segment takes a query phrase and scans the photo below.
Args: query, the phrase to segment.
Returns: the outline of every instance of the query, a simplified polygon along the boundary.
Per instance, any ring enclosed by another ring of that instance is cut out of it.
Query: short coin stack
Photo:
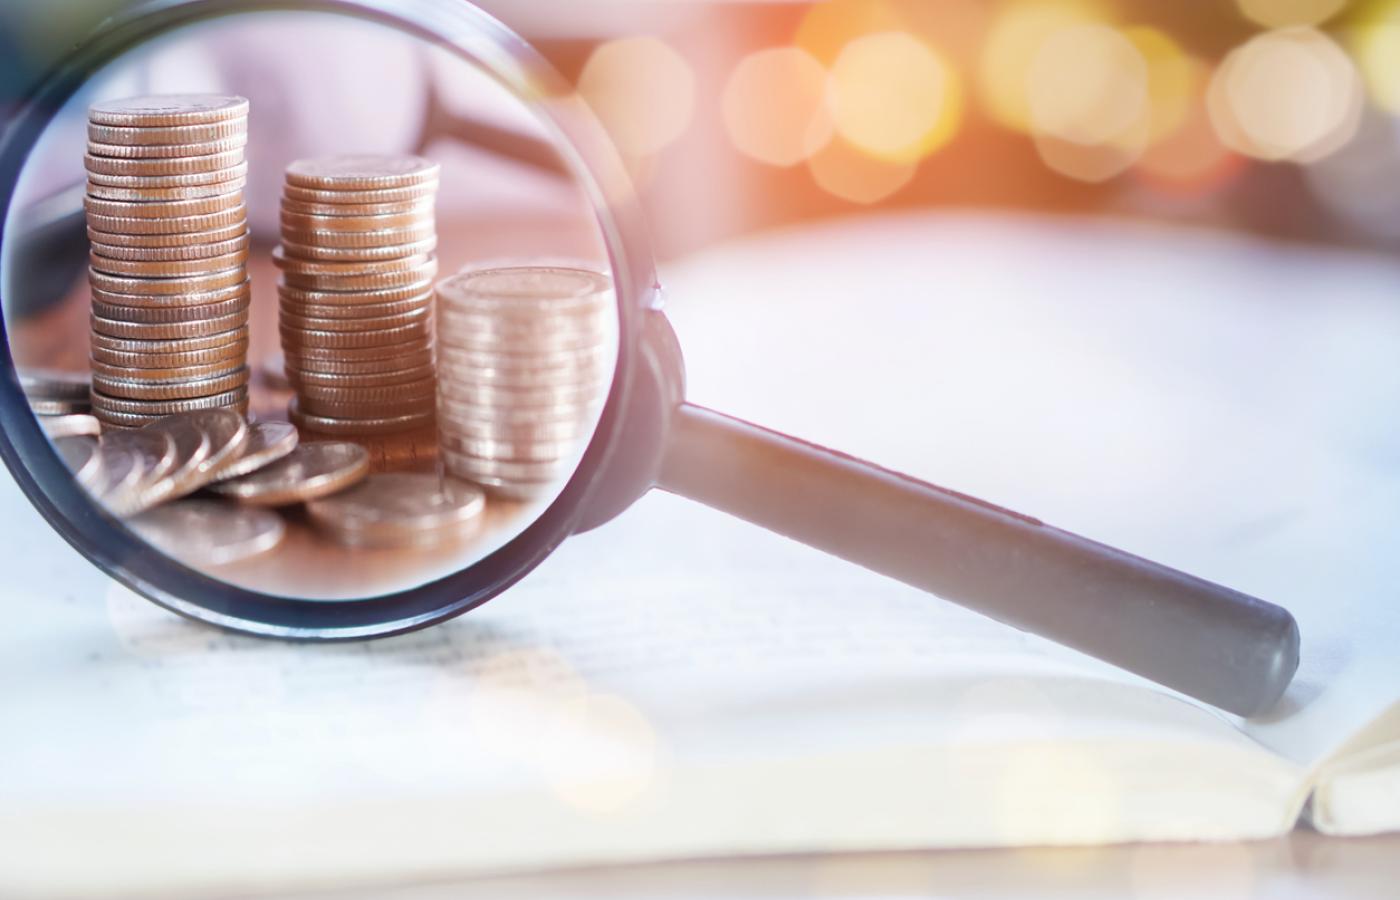
[[[218,95],[173,95],[132,98],[95,104],[89,111],[86,212],[91,251],[92,409],[105,427],[139,427],[172,413],[226,407],[246,411],[249,286],[246,264],[249,242],[243,188],[246,181],[247,99]]]
[[[288,413],[297,427],[322,434],[351,437],[398,432],[432,423],[435,385],[432,349],[432,280],[437,271],[434,202],[439,176],[439,165],[416,156],[338,156],[297,161],[288,166],[281,209],[282,243],[273,256],[281,271],[279,323],[288,379],[295,393]]]
[[[609,279],[596,272],[565,267],[533,266],[478,270],[451,277],[438,284],[438,419],[441,458],[448,473],[484,486],[500,496],[524,500],[539,496],[566,474],[606,392],[613,351],[612,325],[616,315]]]

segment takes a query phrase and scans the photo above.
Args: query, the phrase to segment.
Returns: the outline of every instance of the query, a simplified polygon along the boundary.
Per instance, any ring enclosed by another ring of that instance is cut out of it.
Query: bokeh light
[[[808,160],[807,165],[814,180],[821,188],[833,196],[859,204],[873,204],[892,195],[911,181],[916,169],[915,162],[898,162],[876,158],[837,136]]]
[[[829,75],[829,87],[835,130],[851,144],[880,159],[898,163],[920,159],[948,142],[956,130],[961,114],[961,89],[954,71],[929,45],[904,31],[867,34],[848,43],[836,58]]]
[[[1117,30],[1102,24],[1082,24],[1063,28],[1049,34],[1036,50],[1027,69],[1026,94],[1031,127],[1036,134],[1084,145],[1104,144],[1122,135],[1146,118],[1148,96],[1146,59],[1133,43]]]
[[[1005,4],[992,21],[978,64],[977,89],[982,106],[993,120],[1008,128],[1024,132],[1030,129],[1030,113],[1027,92],[1029,70],[1037,51],[1051,35],[1065,28],[1105,21],[1107,17],[1099,5],[1088,0],[1058,0],[1058,2],[1022,4],[1016,3]]]
[[[1175,40],[1160,30],[1146,26],[1135,26],[1123,30],[1123,34],[1141,54],[1147,69],[1147,94],[1146,119],[1148,141],[1154,141],[1175,133],[1189,117],[1193,100],[1205,83],[1203,64],[1188,55]]]
[[[1110,179],[1126,171],[1139,158],[1144,145],[1119,142],[1096,144],[1085,144],[1064,140],[1048,134],[1036,133],[1033,137],[1038,155],[1048,168],[1064,176],[1087,183],[1099,183]]]
[[[1347,0],[1236,0],[1241,13],[1255,23],[1270,28],[1277,28],[1318,24],[1334,16],[1346,6]]]
[[[1136,170],[1143,180],[1160,190],[1174,194],[1197,195],[1217,188],[1243,170],[1245,158],[1223,145],[1207,111],[1205,94],[1210,75],[1208,67],[1200,61],[1188,60],[1186,65],[1189,92],[1183,101],[1182,117],[1171,131],[1155,140],[1137,162]]]
[[[1365,10],[1351,32],[1352,49],[1374,101],[1389,112],[1400,114],[1400,0],[1388,0],[1371,6]]]
[[[1359,76],[1347,55],[1332,39],[1310,28],[1296,28],[1265,33],[1232,50],[1217,70],[1207,93],[1210,116],[1223,142],[1236,151],[1263,160],[1313,161],[1338,148],[1354,134],[1359,122],[1362,99]]]
[[[812,55],[795,46],[759,50],[744,58],[729,77],[722,98],[722,111],[726,130],[734,146],[747,156],[777,166],[791,166],[801,162],[823,147],[831,138],[834,126],[827,98],[827,71]]]
[[[695,102],[695,75],[690,65],[669,45],[655,37],[629,37],[602,43],[594,50],[583,67],[577,86],[580,95],[589,103],[621,150],[630,155],[643,156],[657,152],[681,136],[692,121]]]

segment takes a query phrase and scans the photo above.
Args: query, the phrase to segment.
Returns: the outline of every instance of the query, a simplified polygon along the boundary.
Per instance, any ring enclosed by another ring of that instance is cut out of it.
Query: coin
[[[504,346],[517,354],[537,353],[548,354],[553,357],[591,349],[600,345],[600,335],[590,331],[566,332],[548,336],[537,335],[529,338],[504,336],[485,330],[477,331],[444,325],[439,328],[438,342],[445,349],[463,349],[491,353]]]
[[[128,248],[179,248],[200,246],[219,243],[248,234],[247,221],[232,222],[202,231],[193,230],[168,234],[129,234],[104,231],[88,227],[88,239],[95,244]]]
[[[244,311],[213,319],[177,322],[136,323],[104,318],[94,315],[90,317],[92,330],[96,335],[137,340],[170,340],[208,336],[225,333],[231,330],[245,326],[249,315]]]
[[[181,416],[170,416],[146,426],[143,430],[159,432],[168,435],[174,443],[176,454],[176,463],[168,474],[157,482],[148,486],[143,500],[145,509],[190,493],[201,486],[201,467],[209,457],[212,447],[209,437],[188,418]]]
[[[378,376],[425,367],[432,368],[432,349],[413,343],[407,351],[389,353],[380,358],[340,358],[336,356],[308,356],[289,353],[284,355],[283,364],[288,371],[297,373],[303,378],[312,374],[329,377]],[[368,348],[376,351],[394,348]],[[337,351],[325,351],[332,354]]]
[[[431,411],[418,413],[349,420],[302,413],[298,407],[299,400],[294,397],[289,405],[288,412],[290,419],[299,429],[332,436],[359,436],[394,433],[430,424],[435,419]]]
[[[251,295],[250,282],[246,277],[243,281],[223,287],[202,291],[161,295],[147,295],[122,293],[93,288],[90,294],[95,301],[116,307],[169,308],[187,306],[202,307],[231,300],[246,298]]]
[[[115,174],[88,170],[87,177],[89,188],[95,185],[127,189],[166,189],[242,182],[247,178],[248,166],[245,161],[224,168],[197,172],[155,175]]]
[[[401,213],[376,214],[355,216],[346,214],[326,215],[310,215],[291,212],[283,208],[280,219],[282,229],[290,233],[323,231],[368,232],[398,229],[432,223],[432,207],[428,206],[422,209]]]
[[[571,470],[572,461],[558,459],[538,460],[501,459],[476,456],[458,451],[446,446],[440,448],[440,456],[451,472],[471,478],[478,475],[488,478],[515,481],[543,482],[558,478]]]
[[[247,143],[246,131],[226,137],[202,142],[178,144],[120,144],[89,140],[87,145],[88,153],[94,156],[117,158],[146,159],[193,157],[225,153],[245,147]]]
[[[290,454],[298,445],[299,437],[295,427],[287,422],[269,421],[251,425],[248,441],[238,456],[219,468],[211,483],[224,482],[256,472]]]
[[[117,218],[168,218],[206,215],[238,207],[244,204],[243,190],[233,190],[226,193],[204,198],[162,201],[131,201],[109,200],[85,196],[84,206],[87,214]]]
[[[482,269],[465,272],[443,280],[436,287],[439,298],[446,304],[464,310],[470,308],[493,314],[516,310],[526,313],[559,313],[578,310],[591,311],[611,302],[610,282],[606,276],[590,270],[555,266],[523,266]]]
[[[93,314],[104,319],[147,324],[178,323],[209,319],[216,319],[247,311],[250,305],[250,297],[245,295],[217,303],[193,306],[146,306],[124,307],[93,301],[91,308]]]
[[[273,263],[283,271],[307,275],[353,276],[400,272],[407,270],[416,270],[429,263],[429,257],[424,253],[408,253],[403,256],[376,260],[362,259],[347,261],[326,261],[304,258],[290,258],[283,253],[285,245],[273,249]]]
[[[185,351],[138,352],[126,352],[107,349],[95,346],[91,349],[93,366],[106,365],[116,368],[152,370],[158,372],[218,365],[232,360],[241,365],[248,348],[248,340],[242,340],[210,348]],[[171,342],[159,342],[165,346]]]
[[[430,394],[397,401],[380,401],[358,400],[338,402],[305,395],[298,391],[297,408],[304,415],[344,421],[377,420],[399,416],[432,416],[434,412],[434,400]]]
[[[426,319],[419,319],[397,327],[364,332],[322,331],[300,330],[284,326],[280,328],[284,349],[290,351],[306,348],[351,349],[370,347],[379,347],[401,343],[414,338],[428,339],[431,335],[431,322]]]
[[[99,391],[106,397],[134,400],[163,401],[191,400],[224,393],[246,385],[249,379],[249,371],[245,365],[230,372],[209,377],[177,381],[161,381],[117,379],[97,374],[93,376],[94,390]]]
[[[249,254],[245,249],[217,256],[184,260],[121,260],[101,256],[94,251],[90,255],[90,264],[93,270],[110,275],[129,277],[156,278],[179,277],[206,274],[245,264]]]
[[[36,416],[47,417],[86,413],[90,404],[84,401],[68,400],[58,400],[37,398],[29,401],[30,409]]]
[[[439,389],[442,397],[460,404],[479,408],[512,407],[536,407],[562,403],[577,408],[589,407],[602,401],[607,395],[607,384],[593,383],[543,386],[532,388],[504,388],[471,380],[445,379]]]
[[[89,377],[84,373],[30,368],[19,370],[18,374],[22,392],[29,399],[68,400],[86,402],[90,386]]]
[[[177,413],[231,406],[244,402],[247,398],[247,387],[239,387],[224,393],[195,398],[170,400],[134,400],[112,397],[96,392],[92,396],[93,407],[99,418],[109,412],[129,414],[139,416],[165,416]]]
[[[134,97],[99,102],[90,106],[88,116],[91,123],[104,126],[161,127],[201,125],[245,118],[249,109],[248,100],[238,96],[207,94],[171,94]]]
[[[246,253],[250,244],[250,234],[246,230],[237,236],[224,240],[186,244],[170,247],[131,247],[94,241],[90,242],[92,251],[96,255],[118,260],[151,262],[208,259],[240,252]]]
[[[113,337],[95,333],[91,335],[93,354],[97,355],[98,349],[120,353],[155,354],[179,354],[218,349],[225,349],[240,342],[247,344],[249,330],[245,326],[224,333],[195,337],[159,340],[148,340]]]
[[[436,181],[440,171],[439,165],[421,157],[406,155],[340,155],[293,161],[286,169],[286,183],[291,186],[325,190],[363,191],[405,188]]]
[[[468,365],[448,358],[443,347],[437,364],[444,381],[508,390],[533,390],[538,388],[594,386],[600,396],[606,394],[611,379],[610,364],[583,366],[569,366],[533,369],[526,367],[505,369],[486,365]]]
[[[175,443],[171,436],[163,433],[135,430],[107,432],[99,439],[99,452],[103,458],[102,469],[106,472],[119,473],[121,478],[102,484],[98,499],[117,516],[128,516],[148,507],[152,501],[151,491],[176,466],[178,459]],[[133,468],[125,473],[121,469],[121,463],[115,460],[129,456],[134,458]]]
[[[402,301],[408,299],[421,299],[426,295],[431,296],[432,282],[428,278],[404,286],[374,290],[352,291],[328,291],[300,289],[282,284],[277,285],[279,296],[282,300],[308,304],[347,305],[373,304]]]
[[[129,187],[90,183],[87,188],[87,196],[106,200],[129,201],[167,201],[190,200],[213,197],[244,188],[244,180],[238,180],[195,185],[164,187]]]
[[[415,269],[398,272],[351,276],[333,275],[309,275],[293,272],[284,272],[282,277],[286,285],[312,291],[350,291],[375,290],[413,285],[432,277],[437,271],[436,257],[430,257],[429,262]]]
[[[349,388],[358,388],[388,386],[414,382],[433,378],[435,368],[430,364],[410,368],[360,374],[340,374],[298,370],[290,367],[286,373],[289,384],[299,389],[314,386]]]
[[[373,319],[430,309],[432,298],[430,293],[404,300],[385,303],[343,304],[300,304],[284,298],[279,307],[282,313],[310,319]]]
[[[289,255],[307,257],[312,253],[342,250],[344,256],[353,256],[356,251],[367,258],[374,255],[422,253],[431,250],[417,249],[402,249],[405,245],[422,247],[435,240],[435,225],[431,220],[417,225],[371,231],[293,230],[284,227],[281,231],[282,241]]]
[[[82,436],[96,436],[100,434],[100,425],[96,418],[87,414],[64,414],[45,417],[41,419],[41,425],[48,436],[53,439]]]
[[[373,475],[351,489],[307,504],[308,515],[312,522],[342,543],[350,546],[379,547],[421,546],[467,535],[477,528],[486,505],[485,495],[476,487],[456,480],[423,473],[383,473]]]
[[[246,268],[241,265],[205,274],[155,279],[113,276],[89,270],[89,282],[93,288],[112,293],[121,293],[142,296],[151,296],[200,293],[245,283],[248,279]]]
[[[97,359],[91,360],[91,366],[94,377],[100,376],[111,379],[140,380],[151,382],[174,381],[203,378],[224,374],[235,370],[244,364],[242,358],[231,357],[224,360],[207,363],[183,366],[155,368],[112,365]]]
[[[284,353],[288,364],[300,368],[310,368],[319,371],[332,371],[321,367],[320,363],[350,363],[357,364],[369,361],[383,362],[387,360],[394,363],[394,369],[404,365],[420,364],[408,362],[409,356],[429,351],[420,339],[379,346],[345,347],[285,346]]]
[[[88,127],[88,138],[89,142],[123,145],[187,145],[222,140],[246,133],[247,123],[245,117],[236,117],[227,120],[202,124],[158,127],[145,125],[107,125],[90,121]]]
[[[73,475],[77,483],[90,491],[100,478],[102,458],[98,451],[96,432],[78,434],[64,435],[52,435],[55,449],[63,463]]]
[[[421,201],[434,196],[438,187],[438,179],[433,179],[407,187],[360,190],[350,190],[303,188],[289,183],[284,188],[283,202],[328,204],[333,205],[379,205]]]
[[[431,318],[431,307],[426,307],[377,318],[336,318],[332,319],[310,318],[292,314],[284,309],[280,311],[279,320],[280,324],[286,327],[304,330],[334,332],[362,332],[396,328]]]
[[[285,525],[280,516],[269,510],[243,507],[221,500],[191,497],[147,512],[131,520],[130,527],[145,540],[165,554],[191,566],[215,566],[232,564],[270,551],[280,543],[285,534]]]
[[[215,479],[229,466],[233,465],[248,448],[252,439],[252,429],[245,417],[246,410],[236,405],[185,412],[180,415],[189,421],[208,437],[211,443],[211,453],[201,467],[201,476],[206,479]]]
[[[553,461],[572,456],[579,448],[581,442],[576,439],[557,441],[525,440],[521,441],[459,436],[444,432],[441,436],[442,445],[449,450],[473,457],[492,459],[513,459],[529,461]]]
[[[88,214],[87,224],[90,231],[127,234],[181,234],[207,231],[238,225],[233,234],[246,230],[246,209],[242,205],[207,214],[162,218],[114,217],[95,214]]]
[[[368,452],[356,443],[317,441],[300,444],[281,460],[240,478],[212,485],[211,490],[249,504],[265,506],[280,506],[309,501],[342,491],[361,481],[370,473],[370,458]]]
[[[221,171],[245,161],[243,148],[210,155],[159,159],[137,158],[117,158],[84,153],[84,164],[87,172],[108,175],[121,175],[141,177],[156,177]]]
[[[417,217],[425,218],[433,215],[435,201],[431,194],[436,188],[435,184],[427,187],[428,195],[422,198],[397,201],[356,203],[350,202],[324,202],[304,201],[283,197],[281,203],[284,224],[290,217],[312,217],[332,219],[339,217],[396,216],[411,214]],[[328,221],[323,227],[333,229],[339,226]],[[344,196],[343,192],[335,192],[338,199]]]
[[[336,404],[391,404],[399,402],[406,403],[426,398],[431,399],[435,394],[436,383],[431,375],[417,380],[395,384],[382,384],[366,387],[357,387],[340,384],[332,385],[305,384],[298,389],[298,395],[304,399],[314,399]],[[314,411],[304,404],[303,408],[308,412]]]
[[[139,428],[153,423],[168,416],[169,412],[141,413],[94,410],[94,414],[103,425],[104,430]],[[246,418],[248,404],[246,395],[241,401],[216,408],[228,410]]]

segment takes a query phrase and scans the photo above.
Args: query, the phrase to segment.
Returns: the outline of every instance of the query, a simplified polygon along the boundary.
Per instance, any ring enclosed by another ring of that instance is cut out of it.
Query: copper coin
[[[91,214],[87,215],[87,225],[92,231],[124,234],[181,234],[205,232],[230,226],[238,226],[232,233],[236,234],[246,229],[246,207],[240,206],[209,214],[161,218],[113,217]]]
[[[338,290],[352,292],[371,291],[415,285],[435,275],[437,268],[436,257],[430,257],[429,262],[415,269],[398,272],[350,276],[328,275],[310,275],[293,272],[284,272],[282,278],[287,286],[309,291],[333,291]]]
[[[116,174],[88,171],[87,176],[89,191],[95,185],[128,189],[166,189],[216,184],[242,183],[246,178],[249,166],[245,161],[224,168],[207,171],[160,175],[142,175]]]
[[[208,458],[212,449],[209,437],[189,420],[181,416],[170,416],[144,427],[148,430],[163,433],[171,438],[176,448],[176,465],[164,478],[148,487],[144,505],[147,508],[187,494],[201,486],[201,468]]]
[[[86,400],[90,388],[90,384],[87,373],[39,368],[20,368],[18,374],[21,389],[27,399],[38,399],[80,401]]]
[[[145,296],[154,296],[201,293],[242,284],[249,279],[245,267],[240,265],[218,271],[197,275],[162,278],[130,278],[108,275],[89,269],[89,281],[93,289],[109,292]]]
[[[428,412],[348,420],[300,413],[297,399],[293,398],[288,410],[291,421],[301,430],[333,436],[357,436],[394,433],[426,426],[434,420],[433,412]]]
[[[281,228],[282,244],[297,248],[297,252],[287,251],[293,255],[309,255],[312,250],[323,251],[331,249],[362,249],[396,247],[423,242],[435,238],[435,222],[428,222],[397,228],[363,231],[306,230]]]
[[[425,473],[379,473],[371,476],[351,489],[308,504],[306,513],[315,524],[348,546],[386,547],[429,546],[445,539],[460,537],[476,530],[486,506],[485,495],[475,486]]]
[[[286,272],[292,272],[303,275],[358,276],[406,271],[421,268],[430,262],[427,253],[408,254],[393,258],[377,260],[327,261],[293,257],[286,254],[282,246],[273,249],[272,260],[276,266]]]
[[[300,232],[337,231],[360,232],[381,231],[418,226],[434,222],[432,207],[423,210],[404,213],[353,216],[349,215],[308,215],[291,212],[283,209],[280,219],[281,226],[284,231],[295,233]]]
[[[399,261],[432,253],[437,248],[437,237],[433,237],[407,244],[393,244],[376,247],[321,247],[314,245],[293,243],[284,240],[281,245],[285,257],[289,260],[330,263],[373,263],[379,261]]]
[[[94,315],[104,319],[143,324],[178,323],[202,320],[219,319],[248,310],[251,298],[247,295],[218,303],[196,306],[138,306],[134,307],[118,306],[94,301],[91,308]]]
[[[109,336],[98,333],[91,334],[91,340],[94,351],[98,348],[125,353],[150,353],[154,354],[185,353],[220,348],[248,340],[248,328],[244,326],[224,333],[173,339],[132,339]]]
[[[250,244],[250,234],[246,230],[241,234],[230,239],[206,243],[197,243],[168,247],[131,247],[95,242],[91,244],[92,253],[115,260],[156,262],[207,259],[241,251],[246,254]]]
[[[379,346],[329,348],[302,346],[288,346],[285,339],[283,345],[287,362],[302,367],[312,367],[323,362],[339,363],[404,359],[407,366],[407,359],[424,353],[431,354],[431,350],[420,337],[398,343]]]
[[[62,415],[43,417],[40,421],[41,426],[49,438],[56,441],[63,438],[71,437],[90,436],[95,437],[100,434],[100,424],[95,417],[88,414],[66,414]]]
[[[251,281],[245,278],[243,281],[216,289],[179,294],[163,295],[146,295],[107,291],[95,288],[91,289],[91,296],[94,301],[117,307],[161,307],[206,306],[241,297],[251,296]]]
[[[251,474],[287,456],[295,450],[299,442],[299,436],[294,426],[287,422],[271,421],[250,425],[248,440],[239,453],[217,468],[210,483],[223,482]]]
[[[430,364],[404,369],[363,374],[340,374],[301,370],[289,366],[286,373],[289,383],[303,393],[312,386],[335,388],[356,388],[383,387],[419,381],[433,378],[435,374],[433,366]]]
[[[152,187],[142,188],[120,187],[101,184],[88,184],[87,196],[107,200],[151,202],[155,201],[191,200],[212,197],[243,189],[247,181],[238,179],[207,184],[156,188]]]
[[[435,204],[434,197],[387,202],[318,202],[298,200],[284,196],[281,200],[281,211],[285,220],[290,215],[296,217],[315,217],[324,218],[380,216],[397,216],[411,214],[418,218],[433,217]],[[339,226],[334,223],[328,223],[324,228],[333,229]]]
[[[225,138],[203,142],[183,144],[140,144],[136,145],[89,141],[86,149],[90,155],[111,158],[138,159],[164,159],[205,156],[225,153],[245,147],[247,143],[247,133],[243,132]]]
[[[431,336],[431,323],[423,318],[398,327],[366,332],[339,332],[300,330],[279,325],[284,350],[291,352],[305,348],[346,349],[389,346],[415,339],[429,340]]]
[[[151,249],[170,249],[200,246],[228,241],[248,234],[247,224],[246,220],[232,222],[202,231],[191,231],[166,234],[128,234],[108,232],[88,226],[88,238],[95,244],[114,247]]]
[[[300,304],[284,299],[279,305],[280,311],[291,315],[314,319],[357,319],[378,318],[432,308],[432,295],[428,293],[412,298],[388,303]]]
[[[431,397],[394,402],[370,402],[340,403],[297,395],[298,409],[304,414],[343,420],[379,419],[385,417],[424,414],[431,415],[434,411],[433,401]]]
[[[388,330],[415,323],[431,317],[431,307],[426,306],[419,309],[377,318],[338,318],[332,319],[308,318],[288,313],[284,310],[279,312],[279,322],[283,327],[305,331],[346,332],[366,332]]]
[[[368,452],[356,443],[316,441],[299,444],[289,453],[270,465],[231,481],[224,481],[211,486],[212,491],[249,504],[264,506],[281,506],[309,501],[341,492],[365,479],[370,473],[370,457]]]
[[[117,398],[130,400],[171,401],[201,398],[224,393],[246,385],[249,379],[249,370],[244,366],[231,372],[206,378],[167,382],[113,379],[95,373],[93,377],[94,390],[99,392],[107,398]]]
[[[208,363],[168,367],[134,367],[110,364],[94,358],[91,362],[93,376],[116,380],[137,380],[155,383],[160,382],[187,381],[227,374],[236,370],[244,365],[244,360],[236,356]]]
[[[191,567],[227,566],[269,552],[281,544],[287,527],[278,514],[270,510],[246,508],[217,499],[194,498],[180,500],[143,513],[130,522],[132,529],[160,552]]]
[[[376,290],[348,291],[322,291],[301,289],[282,284],[277,285],[278,294],[284,302],[288,301],[305,304],[318,304],[351,305],[387,303],[419,298],[426,293],[431,293],[432,282],[426,278],[418,282],[403,286]]]
[[[293,186],[323,190],[345,190],[356,191],[404,188],[435,182],[438,178],[441,166],[424,158],[411,155],[366,155],[340,155],[298,160],[290,164],[286,170],[286,184]]]
[[[237,117],[223,121],[192,125],[183,125],[159,127],[151,126],[105,125],[93,122],[88,123],[88,140],[92,142],[116,144],[125,146],[140,145],[188,145],[221,140],[247,133],[247,122],[245,117]]]
[[[172,340],[217,335],[245,326],[248,320],[247,311],[212,319],[204,319],[182,322],[160,323],[136,323],[91,316],[91,326],[95,334],[109,337],[139,340]]]
[[[435,396],[436,383],[430,372],[428,377],[398,384],[384,384],[365,387],[356,387],[341,385],[326,385],[306,384],[298,388],[297,394],[304,401],[312,400],[346,405],[357,404],[377,404],[414,401]],[[303,409],[309,412],[315,411],[303,402]]]
[[[245,249],[217,256],[183,260],[118,260],[99,255],[95,252],[90,254],[90,263],[93,269],[111,275],[148,278],[164,278],[206,274],[245,264],[249,254]]]
[[[107,157],[84,153],[84,164],[87,172],[106,175],[121,175],[141,177],[153,177],[221,171],[244,161],[244,149],[239,149],[203,156],[194,156],[164,159],[135,159]]]
[[[247,386],[241,386],[225,392],[201,397],[169,400],[136,400],[112,397],[96,392],[92,396],[94,410],[103,413],[111,412],[142,416],[162,416],[185,412],[231,406],[244,402],[247,398]]]
[[[379,358],[308,357],[291,354],[284,355],[284,363],[290,379],[292,373],[303,379],[311,377],[322,378],[371,377],[380,378],[387,374],[405,371],[413,371],[432,366],[433,356],[430,348],[420,346],[416,348],[387,354]],[[334,354],[339,351],[327,351]],[[377,350],[385,348],[371,348]]]
[[[104,430],[141,428],[168,416],[172,413],[163,412],[151,414],[101,410],[95,409],[93,414],[102,423]],[[235,413],[241,417],[247,417],[248,403],[246,395],[242,400],[220,406],[211,407],[209,411],[225,410]]]
[[[283,200],[301,203],[310,203],[334,205],[374,205],[397,204],[422,201],[433,198],[438,188],[437,178],[410,187],[361,190],[348,190],[305,188],[289,183],[284,186]]]
[[[135,127],[164,127],[198,125],[227,121],[246,117],[249,109],[249,101],[239,96],[208,94],[169,94],[126,98],[95,103],[88,110],[88,121],[96,125]]]
[[[103,216],[117,218],[170,218],[207,215],[241,206],[245,202],[241,189],[206,198],[152,202],[107,200],[90,197],[84,197],[84,207],[89,215]]]
[[[100,484],[93,486],[97,499],[116,515],[127,516],[145,509],[158,500],[149,493],[178,463],[177,447],[170,435],[153,432],[115,432],[104,434],[99,441],[98,450],[103,459],[102,468],[109,478],[99,478]]]
[[[245,339],[209,348],[184,351],[151,352],[147,351],[131,352],[117,351],[95,346],[91,347],[91,357],[94,365],[101,364],[124,369],[167,371],[218,365],[234,361],[239,365],[243,364],[249,345]],[[172,342],[138,342],[168,345]],[[173,342],[177,345],[184,342]]]

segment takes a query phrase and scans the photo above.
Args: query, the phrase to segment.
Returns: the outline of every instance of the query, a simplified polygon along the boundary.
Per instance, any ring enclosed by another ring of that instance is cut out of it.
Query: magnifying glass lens
[[[189,568],[216,584],[194,603],[215,607],[225,587],[296,603],[351,602],[404,594],[461,574],[515,541],[557,502],[590,446],[618,369],[619,311],[596,209],[537,108],[484,69],[404,29],[338,14],[251,13],[164,32],[107,62],[51,119],[26,158],[10,201],[3,256],[5,330],[26,400],[61,465],[33,467],[42,489],[58,494],[72,484],[98,509],[97,542],[137,539],[115,567]]]

